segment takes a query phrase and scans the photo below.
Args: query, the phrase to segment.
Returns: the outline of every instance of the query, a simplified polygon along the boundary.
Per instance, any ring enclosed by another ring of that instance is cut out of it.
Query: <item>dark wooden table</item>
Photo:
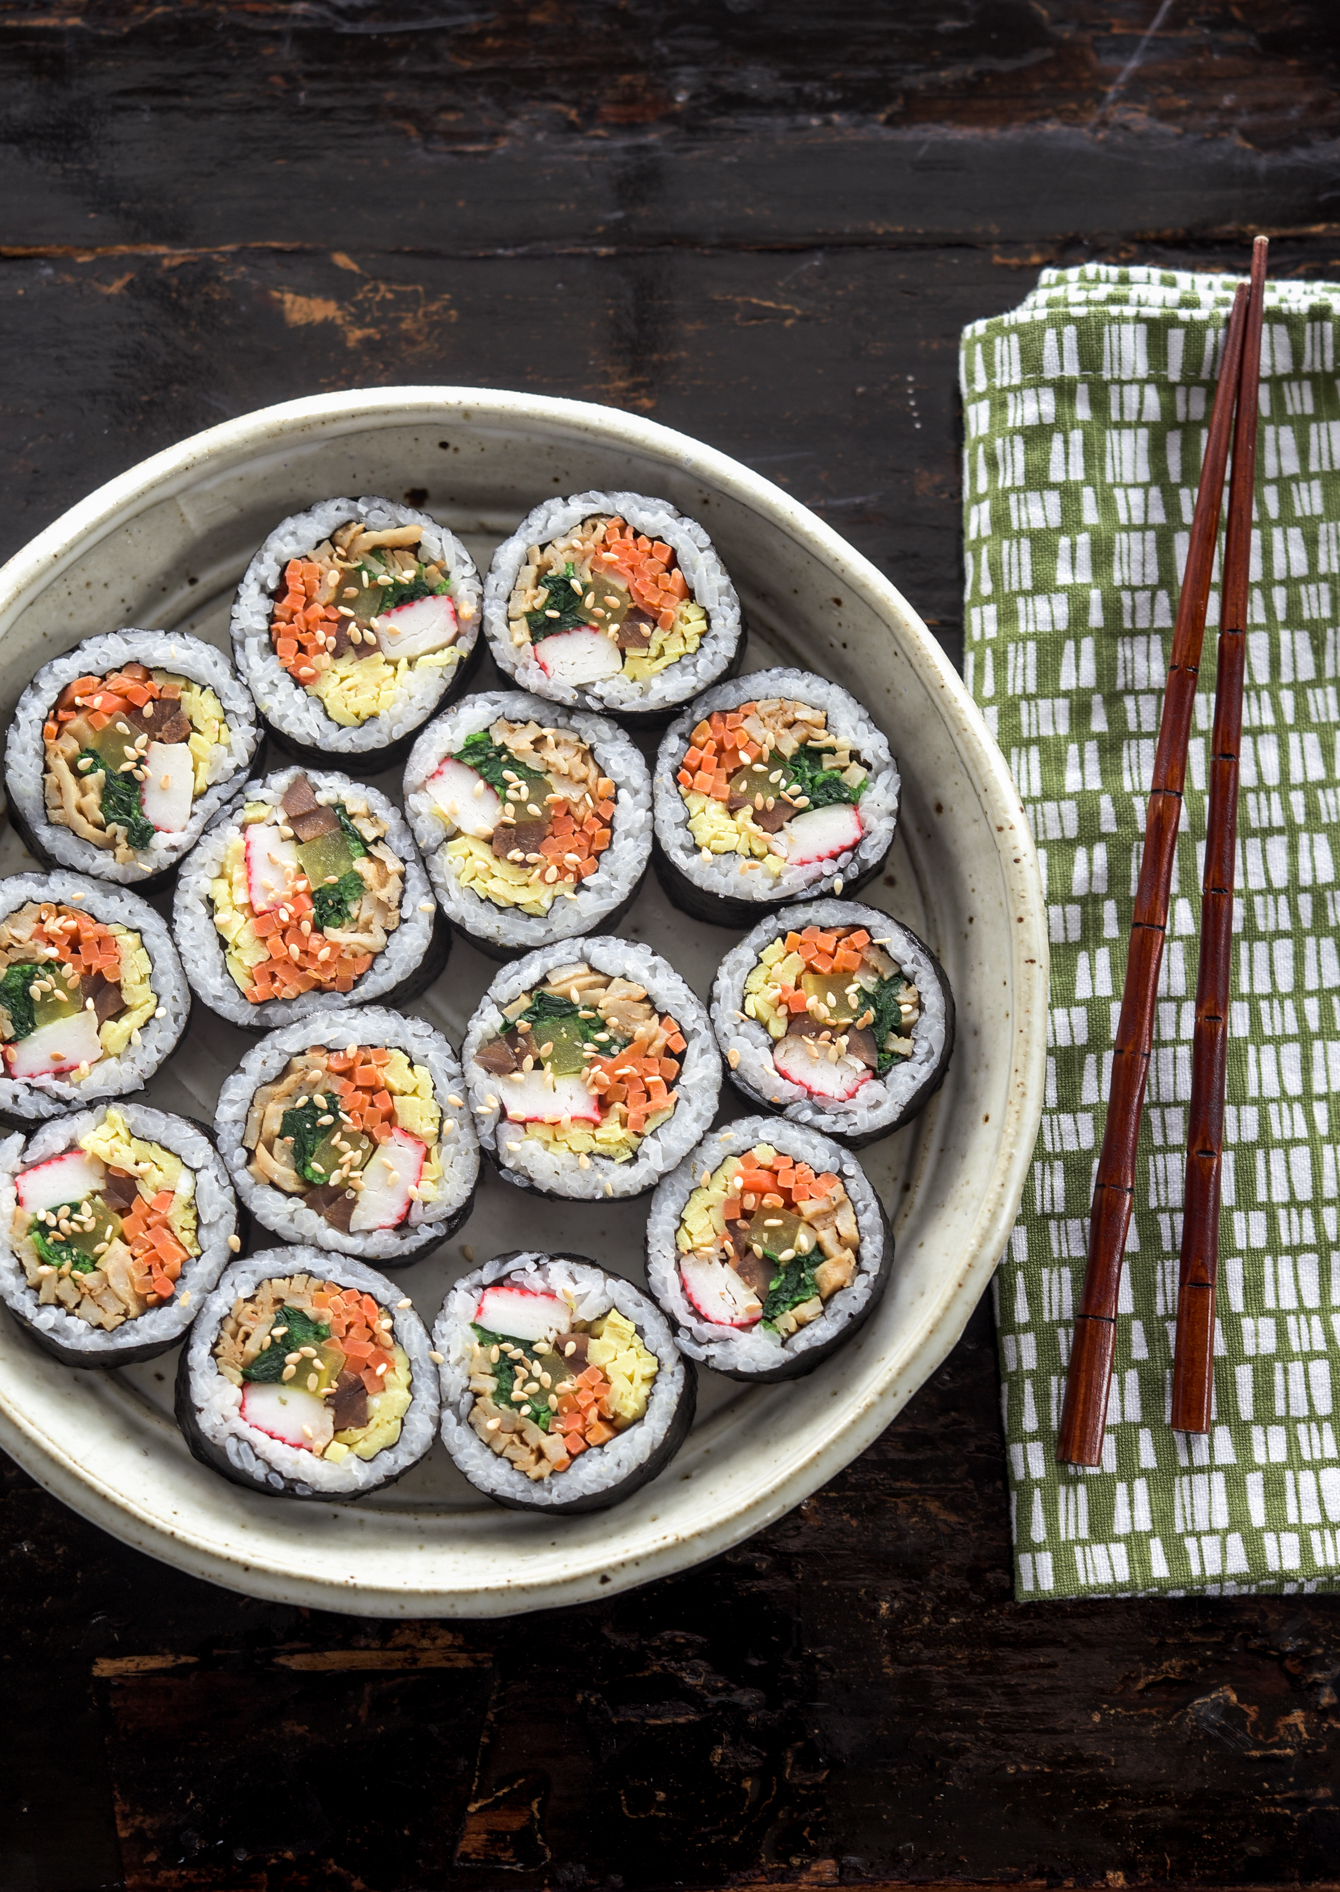
[[[342,386],[414,381],[509,386],[610,401],[688,430],[757,467],[818,511],[895,579],[955,654],[961,649],[956,338],[962,323],[1016,303],[1044,264],[1099,258],[1240,269],[1252,229],[1269,230],[1276,275],[1340,276],[1336,0],[679,0],[238,0],[0,0],[0,317],[4,324],[0,549],[13,550],[93,485],[183,435],[266,402]],[[946,1366],[875,1447],[789,1519],[702,1570],[599,1605],[502,1622],[395,1626],[254,1603],[192,1581],[117,1545],[8,1468],[3,1487],[4,1737],[0,1890],[334,1888],[334,1892],[865,1883],[1265,1885],[1340,1881],[1340,1808],[1334,1799],[1340,1612],[1330,1597],[1015,1606],[990,1318],[983,1308]]]

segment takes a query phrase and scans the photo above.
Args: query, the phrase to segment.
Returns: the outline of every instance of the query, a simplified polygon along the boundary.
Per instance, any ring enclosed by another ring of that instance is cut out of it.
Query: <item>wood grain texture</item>
[[[1321,3],[1176,5],[1141,54],[1154,0],[918,0],[906,6],[507,4],[457,0],[253,0],[247,5],[0,0],[1,551],[8,553],[97,482],[194,429],[273,400],[337,387],[416,380],[495,384],[610,401],[682,428],[743,459],[825,516],[888,573],[957,653],[961,594],[956,345],[962,323],[1017,303],[1043,263],[1107,258],[1236,270],[1244,225],[1270,227],[1277,275],[1336,277],[1336,106],[1332,9]],[[387,1625],[257,1604],[189,1580],[113,1543],[8,1467],[0,1481],[6,1703],[0,1879],[4,1892],[469,1892],[794,1885],[1319,1885],[1340,1882],[1335,1753],[1340,1611],[1315,1596],[1015,1606],[993,1340],[984,1307],[947,1363],[876,1446],[793,1515],[707,1568],[604,1603],[502,1623]]]

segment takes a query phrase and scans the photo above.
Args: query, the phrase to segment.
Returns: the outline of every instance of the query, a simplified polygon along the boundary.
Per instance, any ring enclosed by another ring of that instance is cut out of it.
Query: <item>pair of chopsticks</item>
[[[1113,1063],[1106,1123],[1094,1189],[1084,1290],[1075,1324],[1056,1451],[1058,1462],[1100,1465],[1113,1360],[1121,1269],[1134,1201],[1137,1145],[1150,1056],[1193,709],[1230,443],[1232,462],[1222,574],[1218,666],[1211,750],[1182,1239],[1170,1423],[1175,1430],[1208,1433],[1211,1419],[1236,833],[1263,304],[1268,241],[1255,239],[1249,283],[1238,287],[1229,321],[1192,524],[1159,731]]]

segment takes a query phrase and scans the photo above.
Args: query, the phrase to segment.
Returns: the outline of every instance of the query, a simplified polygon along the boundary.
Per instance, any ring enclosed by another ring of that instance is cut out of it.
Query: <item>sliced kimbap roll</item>
[[[649,1288],[676,1328],[677,1342],[688,1355],[735,1379],[762,1382],[791,1379],[808,1372],[859,1329],[886,1288],[892,1260],[892,1237],[879,1199],[854,1156],[830,1139],[787,1120],[753,1117],[711,1133],[654,1193],[647,1226],[647,1269]]]
[[[627,1281],[580,1257],[516,1251],[495,1258],[453,1286],[433,1330],[435,1354],[441,1361],[442,1436],[455,1465],[475,1487],[507,1507],[573,1514],[605,1508],[629,1496],[659,1473],[686,1439],[695,1411],[696,1368],[676,1347],[670,1326],[647,1296]]]
[[[631,903],[651,854],[651,790],[646,763],[629,738],[608,719],[579,711],[565,712],[531,694],[504,692],[468,697],[426,729],[414,747],[405,776],[405,807],[447,917],[491,956],[505,958],[618,921]]]
[[[478,1142],[465,1100],[460,1064],[446,1039],[424,1021],[366,1006],[316,1017],[273,1032],[253,1049],[221,1089],[214,1122],[221,1152],[242,1199],[256,1219],[275,1233],[391,1266],[415,1259],[459,1229],[471,1212],[479,1166]]]
[[[485,626],[496,663],[524,688],[557,703],[609,712],[634,727],[660,726],[682,704],[731,671],[743,653],[741,614],[736,592],[704,529],[663,500],[630,493],[592,491],[538,505],[495,554],[485,586]]]
[[[292,753],[317,763],[337,759],[365,773],[403,759],[418,728],[462,686],[478,650],[481,590],[478,573],[462,542],[428,515],[380,498],[335,498],[282,521],[249,564],[231,612],[235,661],[269,728]]]
[[[551,1196],[582,1200],[634,1197],[651,1189],[700,1137],[715,1113],[722,1069],[704,1006],[667,962],[644,946],[607,936],[536,951],[499,974],[470,1021],[461,1055],[482,1147],[506,1180]]]
[[[710,1001],[713,1024],[734,1085],[748,1100],[857,1147],[890,1133],[922,1109],[944,1080],[954,1040],[954,1005],[940,962],[915,934],[885,913],[852,902],[824,900],[793,907],[763,921],[721,962]]]
[[[254,704],[221,652],[181,633],[125,630],[88,640],[41,668],[20,699],[6,745],[5,772],[14,824],[38,859],[147,891],[162,883],[244,777],[260,741]]]
[[[63,1116],[24,1140],[17,1134],[0,1144],[0,1297],[40,1344],[67,1365],[119,1367],[153,1358],[178,1342],[238,1246],[236,1203],[219,1156],[197,1125],[129,1100]]]
[[[190,993],[166,924],[143,898],[105,883],[60,870],[8,877],[0,885],[0,1118],[19,1125],[43,1121],[100,1100],[138,1092],[176,1045],[189,1017]]]
[[[344,1004],[378,999],[405,1002],[425,989],[445,962],[451,937],[430,896],[428,881],[404,818],[386,795],[339,774],[293,767],[247,783],[238,801],[213,824],[180,872],[173,905],[176,934],[195,991],[214,1012],[247,1029],[266,1031]]]
[[[393,1483],[429,1452],[437,1429],[439,1406],[437,1375],[426,1330],[409,1302],[384,1276],[354,1259],[300,1246],[271,1249],[233,1263],[205,1301],[178,1362],[176,1416],[194,1457],[239,1484],[271,1495],[350,1501]]]
[[[693,917],[722,924],[750,926],[763,914],[802,897],[855,891],[879,871],[892,843],[899,805],[900,778],[884,737],[862,706],[842,688],[816,675],[777,668],[735,679],[706,692],[668,730],[658,752],[654,789],[657,870],[672,900]]]

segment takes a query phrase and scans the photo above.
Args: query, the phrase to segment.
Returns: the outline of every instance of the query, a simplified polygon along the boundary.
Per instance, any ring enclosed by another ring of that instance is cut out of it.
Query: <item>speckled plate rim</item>
[[[0,637],[9,635],[28,602],[78,556],[145,509],[183,493],[210,467],[364,427],[421,423],[428,410],[444,421],[552,431],[559,425],[598,444],[667,461],[766,519],[837,574],[887,626],[901,654],[935,697],[964,772],[995,832],[1003,904],[1016,915],[1010,934],[1011,1071],[991,1175],[981,1184],[977,1210],[939,1291],[892,1347],[863,1394],[804,1444],[776,1455],[773,1476],[745,1498],[730,1488],[701,1510],[692,1531],[657,1528],[655,1517],[561,1571],[560,1537],[526,1545],[522,1572],[445,1588],[413,1581],[368,1583],[362,1571],[314,1570],[300,1549],[303,1533],[264,1533],[231,1518],[237,1541],[226,1543],[197,1519],[147,1501],[148,1490],[117,1489],[96,1465],[52,1443],[0,1378],[0,1444],[45,1488],[121,1540],[203,1579],[267,1599],[375,1616],[486,1616],[575,1603],[679,1571],[733,1546],[801,1503],[873,1441],[948,1354],[985,1289],[1013,1226],[1035,1144],[1042,1104],[1048,994],[1048,941],[1044,890],[1029,827],[1004,758],[948,658],[898,590],[824,522],[767,480],[724,454],[656,422],[595,404],[490,389],[410,386],[330,393],[263,408],[190,437],[112,479],[68,511],[0,568]]]

